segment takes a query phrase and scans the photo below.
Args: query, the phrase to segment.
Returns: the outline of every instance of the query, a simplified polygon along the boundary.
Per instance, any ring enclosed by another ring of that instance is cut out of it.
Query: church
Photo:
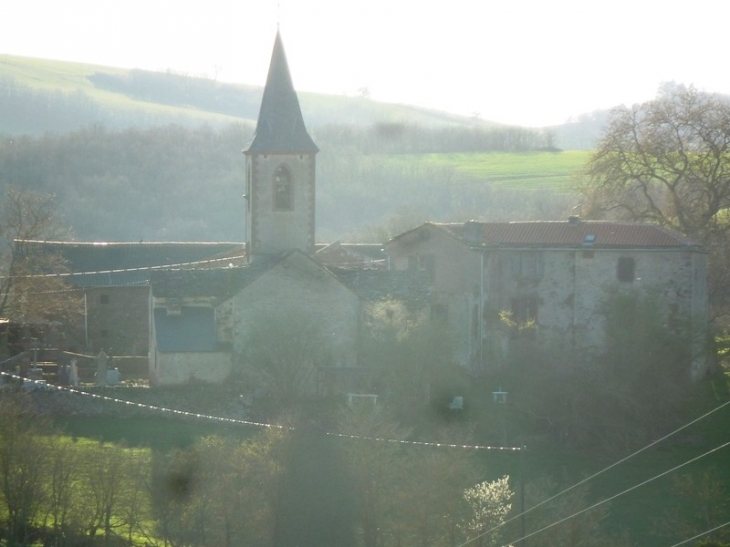
[[[601,302],[607,290],[658,292],[670,310],[690,316],[701,337],[706,332],[707,310],[706,252],[692,242],[655,225],[586,221],[574,216],[565,221],[426,223],[385,242],[370,245],[324,244],[316,243],[316,157],[319,150],[306,128],[280,36],[277,32],[254,137],[245,150],[245,243],[136,243],[22,242],[26,253],[56,253],[64,257],[74,274],[69,281],[84,291],[87,352],[103,350],[118,355],[147,355],[150,385],[159,386],[196,382],[221,383],[231,376],[249,348],[251,333],[267,322],[281,326],[269,344],[283,345],[303,323],[315,327],[326,357],[315,365],[335,378],[350,377],[338,389],[349,391],[359,389],[352,379],[361,363],[358,351],[364,311],[370,303],[399,301],[436,319],[454,337],[454,360],[472,374],[488,374],[491,366],[520,339],[498,319],[506,316],[515,325],[530,325],[529,334],[546,343],[556,340],[575,350],[588,351],[602,344]],[[699,358],[687,368],[694,378],[703,374],[705,362]],[[322,381],[307,387],[313,393],[322,391]]]

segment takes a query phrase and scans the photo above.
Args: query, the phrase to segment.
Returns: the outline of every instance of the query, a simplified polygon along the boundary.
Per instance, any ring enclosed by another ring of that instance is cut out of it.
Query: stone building
[[[488,373],[492,364],[516,342],[515,332],[504,328],[504,317],[545,344],[556,343],[580,352],[592,352],[602,346],[604,327],[600,308],[609,290],[657,292],[671,312],[691,317],[696,331],[704,334],[707,316],[706,253],[691,242],[652,225],[583,221],[576,217],[564,222],[472,222],[447,224],[427,223],[397,236],[384,245],[315,244],[316,157],[318,148],[306,130],[280,36],[277,32],[255,135],[245,152],[245,243],[123,243],[115,244],[23,242],[29,252],[62,253],[74,275],[67,278],[87,295],[87,347],[116,354],[147,353],[150,379],[155,386],[197,381],[222,382],[232,373],[254,327],[273,315],[313,323],[327,338],[328,355],[321,368],[342,388],[351,388],[359,362],[358,345],[365,306],[374,300],[401,299],[419,307],[430,306],[430,315],[451,331],[459,362],[475,373]],[[691,370],[696,377],[705,369],[699,357]]]
[[[373,288],[373,275],[384,281],[380,287],[397,278],[380,268],[377,257],[382,257],[381,247],[343,245],[338,243],[318,248],[315,244],[315,159],[318,149],[307,132],[290,75],[280,35],[277,33],[255,134],[246,151],[246,186],[247,264],[222,271],[155,272],[151,279],[150,334],[150,381],[157,386],[197,380],[222,383],[231,373],[237,358],[244,354],[249,334],[261,323],[284,317],[290,330],[295,330],[294,320],[314,325],[326,348],[326,359],[318,364],[327,369],[352,370],[358,363],[357,349],[363,301],[390,296],[399,291],[392,286],[387,294]],[[283,329],[270,343],[286,344],[291,333]],[[367,268],[373,272],[352,277],[347,270],[353,269],[353,259],[356,269]],[[309,384],[306,391],[319,391],[322,386]]]
[[[94,355],[102,351],[114,356],[145,356],[148,352],[150,281],[151,272],[161,268],[192,269],[221,267],[241,262],[244,255],[243,245],[239,243],[169,242],[95,242],[26,240],[17,242],[19,257],[49,256],[60,258],[53,263],[63,263],[67,270],[60,274],[83,302],[84,313],[80,325],[68,326],[67,333],[77,333],[74,338],[67,338],[66,346],[59,349],[78,351]]]
[[[590,221],[574,217],[564,222],[471,222],[446,224],[428,223],[395,237],[385,245],[390,267],[396,270],[420,269],[430,272],[433,285],[432,314],[439,316],[448,324],[457,340],[458,360],[476,372],[487,371],[496,356],[506,351],[516,338],[514,330],[504,329],[504,317],[518,327],[529,326],[528,332],[544,344],[556,343],[575,351],[590,352],[601,348],[604,332],[603,303],[613,290],[652,294],[661,299],[668,313],[680,314],[692,320],[697,336],[698,350],[703,344],[707,326],[708,300],[706,270],[706,252],[696,244],[654,225]],[[691,372],[696,378],[704,372],[704,361],[699,350]]]

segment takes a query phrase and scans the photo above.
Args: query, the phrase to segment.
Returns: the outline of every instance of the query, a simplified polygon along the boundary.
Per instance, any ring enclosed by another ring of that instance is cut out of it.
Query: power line
[[[578,511],[570,515],[552,523],[511,542],[516,543],[521,542],[540,533],[600,506],[658,479],[699,460],[730,445],[730,441],[727,442],[712,449],[681,464],[652,477],[618,493],[603,500]],[[510,547],[506,544],[501,547]]]
[[[225,423],[294,431],[296,428],[279,424],[271,424],[234,418],[227,418],[142,403],[96,394],[81,390],[53,384],[48,384],[43,381],[32,380],[6,372],[0,372],[0,375],[24,382],[31,383],[39,389],[46,389],[91,397],[91,398],[159,412]],[[428,441],[412,441],[401,439],[362,436],[323,431],[323,435],[339,438],[393,443],[407,445],[436,447],[441,448],[455,448],[490,451],[517,452],[522,451],[521,447],[454,444]]]
[[[575,489],[642,453],[689,427],[717,412],[730,404],[729,400],[706,413],[636,451],[593,474],[562,491],[550,497],[509,519],[501,523],[458,546],[463,547],[475,540],[487,535],[513,521],[524,516],[542,506]]]
[[[716,531],[726,526],[730,525],[730,521],[729,521],[716,527],[706,531],[687,539],[673,545],[670,547],[678,547],[687,543]]]
[[[184,267],[224,262],[239,259],[245,258],[245,255],[236,255],[222,258],[161,265],[140,267],[78,272],[67,272],[43,274],[36,274],[14,275],[0,276],[0,279],[21,279],[44,278],[66,278],[87,276],[94,275],[123,273],[156,270],[179,269]]]

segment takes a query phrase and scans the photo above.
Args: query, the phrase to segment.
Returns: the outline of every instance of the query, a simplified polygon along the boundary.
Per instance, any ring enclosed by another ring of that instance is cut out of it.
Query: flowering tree
[[[499,529],[504,523],[512,505],[509,501],[514,494],[509,485],[509,476],[506,475],[491,482],[485,481],[465,490],[463,496],[467,510],[462,526],[470,539],[475,539],[478,546],[501,545],[499,541],[501,534]]]

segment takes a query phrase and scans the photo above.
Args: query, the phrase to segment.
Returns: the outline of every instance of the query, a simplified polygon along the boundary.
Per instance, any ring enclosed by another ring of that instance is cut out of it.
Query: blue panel
[[[166,309],[160,308],[154,310],[155,329],[158,350],[162,352],[209,352],[218,351],[218,346],[216,338],[214,309],[204,307],[182,307],[182,313],[178,315],[168,315]]]

